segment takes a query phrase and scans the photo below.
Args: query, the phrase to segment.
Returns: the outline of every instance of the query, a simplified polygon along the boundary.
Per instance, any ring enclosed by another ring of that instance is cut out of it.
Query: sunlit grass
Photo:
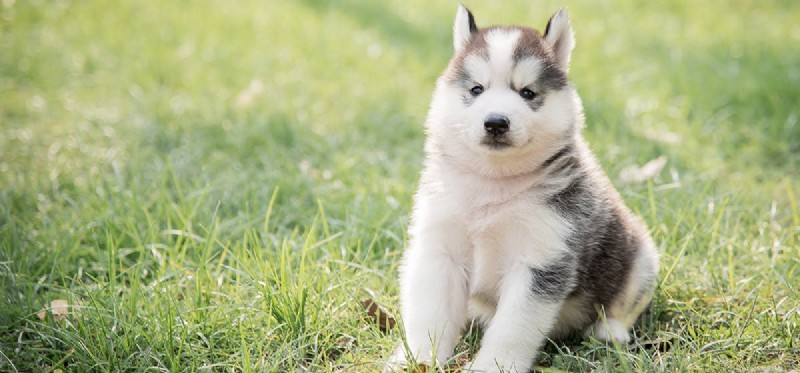
[[[385,334],[366,318],[360,302],[368,297],[397,314],[397,265],[405,240],[408,213],[422,158],[422,125],[435,78],[448,62],[454,3],[333,1],[172,1],[11,1],[0,6],[0,371],[199,371],[375,371],[400,337],[397,330]],[[578,41],[570,74],[585,103],[588,139],[629,205],[644,218],[663,251],[661,281],[652,307],[637,326],[635,346],[612,346],[579,339],[548,345],[538,364],[550,371],[789,371],[800,368],[800,123],[800,29],[796,2],[684,1],[666,3],[515,1],[502,4],[470,2],[479,24],[520,23],[542,27],[555,8],[568,6]],[[646,183],[624,183],[620,171],[663,155],[669,160],[664,170]],[[38,318],[37,313],[59,298],[72,305],[71,316]],[[471,353],[477,344],[464,343],[459,351]]]

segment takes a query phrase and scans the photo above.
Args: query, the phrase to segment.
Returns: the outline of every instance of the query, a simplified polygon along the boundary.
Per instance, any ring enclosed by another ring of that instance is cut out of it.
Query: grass
[[[4,0],[0,6],[0,339],[0,371],[375,371],[399,338],[399,329],[386,333],[365,318],[360,301],[370,298],[397,315],[397,268],[422,155],[422,124],[435,79],[448,61],[454,3],[430,3],[419,0],[375,2],[338,1],[85,1]],[[496,7],[487,2],[469,2],[479,24],[520,23],[541,27],[556,8],[568,5],[578,41],[571,73],[586,107],[586,136],[629,205],[646,220],[663,253],[661,280],[651,311],[636,325],[637,343],[630,348],[579,340],[548,345],[537,364],[546,371],[782,372],[800,369],[800,51],[799,3],[789,1],[677,1],[665,3],[518,0]],[[619,176],[622,169],[664,155],[667,167],[646,183],[623,183]],[[68,318],[54,312],[36,315],[54,300],[65,300],[72,306]],[[460,351],[475,351],[474,337],[460,347]]]

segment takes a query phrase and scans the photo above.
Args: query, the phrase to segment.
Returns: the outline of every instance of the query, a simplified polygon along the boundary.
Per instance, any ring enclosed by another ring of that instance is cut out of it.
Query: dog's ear
[[[545,30],[544,37],[545,41],[549,44],[554,54],[557,64],[566,72],[568,72],[571,53],[574,47],[575,43],[573,32],[569,21],[569,17],[566,9],[561,9],[554,14],[549,20]]]
[[[460,51],[465,46],[472,36],[478,29],[476,25],[472,14],[463,4],[459,4],[454,24],[454,48],[456,53]]]

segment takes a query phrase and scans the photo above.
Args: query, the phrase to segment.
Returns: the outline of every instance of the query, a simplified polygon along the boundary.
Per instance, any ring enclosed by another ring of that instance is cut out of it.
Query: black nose
[[[489,114],[485,120],[484,125],[486,132],[494,136],[498,136],[507,133],[509,130],[509,120],[506,116],[497,114]]]

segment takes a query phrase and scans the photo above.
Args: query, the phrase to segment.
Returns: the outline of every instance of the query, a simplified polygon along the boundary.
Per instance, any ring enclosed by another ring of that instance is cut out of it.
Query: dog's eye
[[[534,99],[536,95],[532,90],[525,88],[523,88],[519,93],[522,98],[528,100]]]
[[[470,92],[473,96],[477,96],[483,93],[484,88],[482,86],[478,85],[473,87],[470,89]]]

